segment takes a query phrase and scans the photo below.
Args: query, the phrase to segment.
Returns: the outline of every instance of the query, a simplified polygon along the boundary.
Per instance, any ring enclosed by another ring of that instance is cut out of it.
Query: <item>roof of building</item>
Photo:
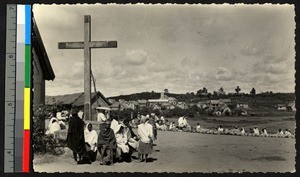
[[[169,100],[165,99],[150,99],[147,101],[151,103],[156,102],[169,102]]]
[[[139,105],[139,102],[137,101],[128,101],[131,103],[135,105]]]
[[[33,19],[33,23],[32,42],[32,46],[36,53],[38,59],[40,63],[42,69],[43,77],[46,80],[54,80],[55,76],[55,75],[50,62],[45,48],[37,25],[34,18]]]
[[[146,104],[147,102],[147,100],[136,100],[140,103],[142,103]]]
[[[231,103],[231,100],[229,99],[220,99],[221,102],[226,103]]]
[[[220,102],[220,100],[210,100],[210,103],[213,104],[219,104]]]
[[[119,108],[120,104],[119,102],[115,102],[109,107],[114,108]]]
[[[84,94],[82,91],[81,93],[77,93],[64,95],[54,96],[46,96],[46,104],[50,105],[57,104],[71,105],[78,106],[83,106],[84,104]],[[112,104],[106,99],[102,93],[98,91],[97,93],[91,93],[91,102],[92,104],[96,102],[98,97],[99,100],[100,98],[100,103],[99,101],[100,106],[108,106]]]

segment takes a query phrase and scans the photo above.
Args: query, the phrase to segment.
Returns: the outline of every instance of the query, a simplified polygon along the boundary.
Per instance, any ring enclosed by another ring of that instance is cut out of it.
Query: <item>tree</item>
[[[254,96],[255,94],[256,96],[256,91],[254,87],[253,87],[250,92],[250,94]]]
[[[169,91],[167,88],[165,89],[164,90],[165,93],[169,93]]]
[[[219,92],[224,92],[224,89],[221,87],[219,90]]]
[[[219,95],[217,91],[213,91],[213,96],[216,97]]]
[[[210,94],[209,92],[207,95],[208,98],[211,98],[212,96],[211,92]]]
[[[236,86],[238,87],[234,90],[237,92],[238,95],[241,90],[239,86]]]
[[[202,90],[203,92],[203,94],[207,95],[208,93],[208,91],[204,86]]]
[[[196,94],[196,95],[201,96],[209,94],[208,93],[207,89],[204,87],[203,88],[198,90]]]

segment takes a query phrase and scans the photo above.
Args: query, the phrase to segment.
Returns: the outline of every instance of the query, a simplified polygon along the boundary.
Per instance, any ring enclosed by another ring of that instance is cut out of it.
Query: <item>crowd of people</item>
[[[157,130],[167,131],[190,132],[198,133],[211,134],[233,135],[246,136],[265,137],[269,137],[290,138],[294,138],[295,136],[292,132],[287,129],[283,130],[279,129],[277,133],[268,133],[266,127],[265,127],[260,130],[255,126],[254,128],[250,128],[249,131],[246,132],[245,128],[241,127],[239,128],[235,126],[231,128],[225,128],[221,125],[213,129],[209,129],[205,128],[198,123],[195,127],[193,127],[189,124],[187,120],[187,116],[182,116],[178,118],[177,124],[174,122],[170,122],[162,116],[159,119],[158,117],[154,115],[156,123]]]
[[[188,116],[182,116],[178,118],[177,124],[174,122],[170,122],[162,116],[160,118],[153,113],[149,115],[138,115],[136,120],[126,118],[109,116],[108,110],[98,109],[97,120],[99,123],[99,133],[93,129],[93,125],[89,123],[85,124],[83,120],[84,115],[83,112],[75,108],[68,112],[63,112],[58,115],[54,111],[51,116],[46,134],[53,134],[55,137],[55,132],[66,128],[66,123],[62,119],[63,116],[67,115],[68,128],[67,139],[67,145],[73,152],[74,160],[79,164],[90,164],[96,161],[97,154],[100,153],[100,165],[110,165],[116,162],[132,162],[132,153],[137,152],[138,154],[138,162],[148,162],[148,155],[152,153],[153,149],[153,143],[157,138],[157,130],[166,131],[191,132],[195,133],[214,134],[247,136],[276,137],[296,137],[287,129],[283,130],[279,129],[277,133],[273,134],[268,133],[266,127],[259,130],[256,126],[252,129],[246,132],[243,127],[239,128],[235,126],[232,128],[225,128],[221,125],[213,129],[206,129],[198,123],[194,128],[188,122]],[[133,130],[133,128],[137,129],[136,134]]]
[[[130,119],[114,117],[108,118],[103,112],[99,111],[98,115],[99,127],[100,129],[98,134],[93,128],[93,125],[89,123],[85,125],[84,121],[78,116],[78,109],[71,109],[71,117],[69,121],[69,125],[67,139],[67,145],[73,152],[74,159],[79,164],[90,164],[96,161],[98,151],[100,155],[100,165],[111,165],[116,162],[131,162],[133,152],[138,152],[138,162],[148,162],[148,155],[152,153],[153,149],[153,142],[157,137],[157,130],[155,124],[151,117],[143,116],[141,117],[140,122],[137,128],[137,133],[136,135],[132,129]]]

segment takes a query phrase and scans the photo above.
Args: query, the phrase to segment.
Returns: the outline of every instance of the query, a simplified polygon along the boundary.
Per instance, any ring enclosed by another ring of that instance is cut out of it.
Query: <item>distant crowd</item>
[[[162,116],[159,119],[158,117],[154,115],[156,123],[155,126],[156,126],[158,130],[167,131],[191,132],[196,133],[212,134],[233,135],[246,136],[265,137],[269,137],[290,138],[294,138],[295,136],[292,132],[287,129],[283,130],[280,128],[277,133],[268,133],[266,127],[265,127],[260,130],[255,125],[253,129],[251,128],[246,132],[245,128],[241,127],[242,128],[238,128],[237,125],[230,129],[231,128],[225,128],[221,125],[217,127],[214,129],[209,129],[205,128],[198,123],[194,127],[189,124],[187,120],[187,116],[183,116],[178,118],[177,124],[174,123],[176,122],[170,122]],[[137,126],[132,126],[135,127]]]

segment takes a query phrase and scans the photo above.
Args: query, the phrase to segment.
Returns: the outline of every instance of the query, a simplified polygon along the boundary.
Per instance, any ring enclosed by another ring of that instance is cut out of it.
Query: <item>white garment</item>
[[[80,110],[78,113],[78,117],[82,119],[83,118],[83,114],[84,112]]]
[[[84,134],[85,142],[89,144],[91,146],[91,150],[95,152],[97,151],[97,147],[98,135],[96,131],[94,130],[89,131],[88,129],[88,125],[90,124],[89,122],[86,126],[85,131],[84,129]]]
[[[253,131],[254,131],[254,135],[259,135],[259,131],[258,128],[254,128]]]
[[[292,136],[291,132],[287,131],[286,130],[284,134],[287,136]]]
[[[153,128],[151,124],[147,123],[143,123],[139,125],[138,126],[138,134],[140,138],[141,142],[146,143],[150,143],[151,139],[152,141],[154,137],[153,134]]]
[[[62,113],[61,112],[57,112],[56,115],[57,119],[60,120],[62,119]]]
[[[105,122],[107,120],[106,116],[102,113],[100,112],[99,114],[98,112],[97,119],[99,122]]]
[[[128,127],[124,127],[124,134],[128,135],[127,136],[128,142],[129,145],[135,149],[137,149],[139,144],[132,136],[132,135],[129,128]]]
[[[122,152],[124,153],[128,153],[129,151],[129,146],[127,145],[128,139],[126,134],[120,133],[116,133],[116,139],[117,145],[120,149],[121,147]]]
[[[242,127],[241,134],[242,135],[246,134],[245,133],[244,127],[243,129]]]
[[[114,119],[111,121],[110,129],[111,128],[114,132],[115,134],[120,128],[119,122]]]
[[[160,119],[163,123],[165,123],[165,119],[162,115]]]
[[[199,132],[201,131],[201,125],[197,125],[196,127],[196,131]]]
[[[58,122],[57,118],[53,117],[53,119],[52,117],[49,123],[48,130],[46,133],[47,134],[53,134],[58,131],[62,129],[61,128]],[[55,119],[55,123],[54,121]]]
[[[175,127],[175,125],[171,122],[169,126],[169,130],[173,130]]]
[[[179,117],[178,122],[178,126],[181,127],[185,127],[187,125],[187,121],[186,118],[182,117]]]
[[[284,135],[283,131],[280,131],[276,134],[279,136],[283,136]]]
[[[262,132],[262,135],[268,135],[267,130],[265,128]]]
[[[218,127],[218,132],[223,132],[224,130],[224,128]]]

